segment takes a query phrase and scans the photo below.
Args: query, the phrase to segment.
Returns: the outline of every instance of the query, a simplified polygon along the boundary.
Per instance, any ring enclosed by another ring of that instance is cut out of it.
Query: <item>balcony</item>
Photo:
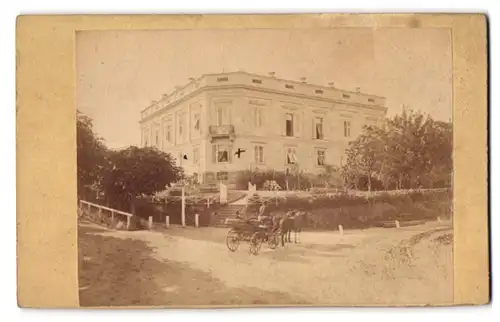
[[[234,140],[235,138],[235,129],[233,125],[210,125],[209,128],[209,136],[212,141],[218,139],[225,139]]]

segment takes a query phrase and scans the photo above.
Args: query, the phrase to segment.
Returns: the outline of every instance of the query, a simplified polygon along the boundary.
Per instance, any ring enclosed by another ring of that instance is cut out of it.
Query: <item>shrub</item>
[[[281,190],[281,188],[279,184],[274,180],[266,180],[264,183],[263,188],[264,190],[273,191],[277,191]]]
[[[264,186],[266,181],[274,181],[284,190],[286,190],[286,183],[288,178],[288,186],[289,190],[305,190],[310,188],[314,185],[313,176],[306,174],[294,175],[286,176],[285,172],[268,170],[264,171],[253,171],[245,170],[237,173],[236,178],[236,189],[241,190],[247,190],[249,182],[256,185],[257,190],[266,190]]]
[[[128,229],[128,230],[132,231],[139,230],[147,230],[148,228],[148,222],[144,219],[137,216],[132,216],[130,219],[130,225]]]
[[[372,209],[371,215],[374,220],[390,220],[396,217],[399,213],[398,209],[394,206],[388,203],[383,202],[385,203],[378,203],[373,206]]]

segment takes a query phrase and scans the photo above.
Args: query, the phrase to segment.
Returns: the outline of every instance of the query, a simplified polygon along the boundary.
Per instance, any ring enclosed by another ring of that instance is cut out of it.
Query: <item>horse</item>
[[[306,213],[302,211],[299,211],[295,213],[295,215],[291,218],[292,222],[292,226],[291,229],[294,233],[294,242],[296,243],[300,243],[300,234],[302,230],[302,229],[305,225],[306,219]]]
[[[275,217],[275,221],[274,222],[279,228],[282,247],[286,246],[285,245],[285,242],[291,242],[291,232],[293,228],[293,214],[290,210],[287,214],[281,217]]]

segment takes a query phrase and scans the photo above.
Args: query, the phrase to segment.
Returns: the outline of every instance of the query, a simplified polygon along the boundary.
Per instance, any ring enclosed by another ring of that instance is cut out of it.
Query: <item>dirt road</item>
[[[258,256],[249,255],[247,244],[242,243],[236,253],[229,252],[223,240],[228,230],[217,228],[173,228],[163,232],[122,232],[98,230],[89,231],[90,227],[81,227],[80,242],[85,261],[80,270],[81,305],[234,305],[265,304],[269,305],[294,304],[331,305],[422,304],[439,302],[444,304],[452,302],[452,232],[451,223],[430,223],[419,226],[389,229],[380,228],[344,232],[343,237],[337,232],[302,232],[300,244],[291,244],[273,251],[264,246]],[[111,292],[113,296],[105,295]]]

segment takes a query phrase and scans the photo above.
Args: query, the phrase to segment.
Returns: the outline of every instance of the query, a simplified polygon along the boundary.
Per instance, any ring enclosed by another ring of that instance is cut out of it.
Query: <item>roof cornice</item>
[[[325,97],[316,96],[277,90],[249,85],[250,84],[232,84],[230,85],[219,85],[215,86],[211,85],[201,87],[189,93],[177,100],[162,108],[160,108],[156,111],[146,116],[138,122],[141,123],[148,121],[163,113],[168,110],[173,108],[182,103],[201,93],[215,90],[240,89],[262,92],[282,95],[284,96],[311,99],[309,100],[338,104],[346,104],[372,110],[387,112],[387,107],[383,106],[375,105],[363,104],[355,102],[341,100]]]

